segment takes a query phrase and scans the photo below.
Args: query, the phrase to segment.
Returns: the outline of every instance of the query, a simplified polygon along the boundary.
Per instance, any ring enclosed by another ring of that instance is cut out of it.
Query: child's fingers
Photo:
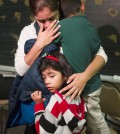
[[[43,102],[47,99],[43,98]]]
[[[37,90],[38,91],[34,91],[31,95],[31,96],[35,96],[41,94],[41,91]]]
[[[31,95],[32,100],[35,96],[35,94],[33,92]]]
[[[41,91],[38,91],[38,95],[41,96],[42,95]]]

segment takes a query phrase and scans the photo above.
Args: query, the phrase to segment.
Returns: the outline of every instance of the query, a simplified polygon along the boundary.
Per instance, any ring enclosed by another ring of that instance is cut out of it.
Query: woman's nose
[[[45,21],[43,24],[43,25],[45,29],[49,26],[51,22],[49,21]]]

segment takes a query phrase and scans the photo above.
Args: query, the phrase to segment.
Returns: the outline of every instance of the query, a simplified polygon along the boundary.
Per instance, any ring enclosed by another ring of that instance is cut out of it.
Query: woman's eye
[[[49,22],[50,21],[56,20],[55,19],[54,15],[53,17],[49,18]]]

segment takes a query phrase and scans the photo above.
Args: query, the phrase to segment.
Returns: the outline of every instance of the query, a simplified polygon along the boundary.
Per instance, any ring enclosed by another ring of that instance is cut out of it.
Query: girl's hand
[[[46,99],[42,98],[42,94],[41,91],[34,91],[31,95],[32,98],[35,103],[41,103],[45,101],[45,100]]]
[[[38,23],[40,27],[40,31],[39,31],[37,39],[36,44],[40,46],[40,49],[42,46],[42,48],[49,44],[56,38],[60,35],[60,32],[56,32],[59,30],[60,26],[60,25],[57,26],[58,21],[56,20],[54,20],[48,27],[45,31],[43,25],[43,24],[39,22]]]
[[[78,73],[74,74],[71,76],[69,78],[67,82],[69,84],[67,86],[60,90],[60,93],[67,91],[68,91],[64,96],[65,98],[70,95],[71,95],[70,100],[69,101],[73,100],[75,98],[79,97],[85,86],[88,80],[86,77],[85,73],[84,72],[82,73]]]

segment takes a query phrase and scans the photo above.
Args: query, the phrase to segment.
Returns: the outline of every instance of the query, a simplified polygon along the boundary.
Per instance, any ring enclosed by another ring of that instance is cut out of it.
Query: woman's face
[[[42,76],[44,80],[46,86],[50,92],[56,92],[54,91],[60,89],[65,82],[66,78],[61,74],[61,72],[55,70],[50,67],[46,69],[42,72]]]
[[[52,12],[49,8],[45,7],[44,9],[43,7],[43,10],[38,12],[36,16],[34,16],[36,21],[40,22],[41,24],[42,22],[45,30],[50,24],[50,23],[56,19],[58,20],[59,18],[59,12],[57,10]]]

